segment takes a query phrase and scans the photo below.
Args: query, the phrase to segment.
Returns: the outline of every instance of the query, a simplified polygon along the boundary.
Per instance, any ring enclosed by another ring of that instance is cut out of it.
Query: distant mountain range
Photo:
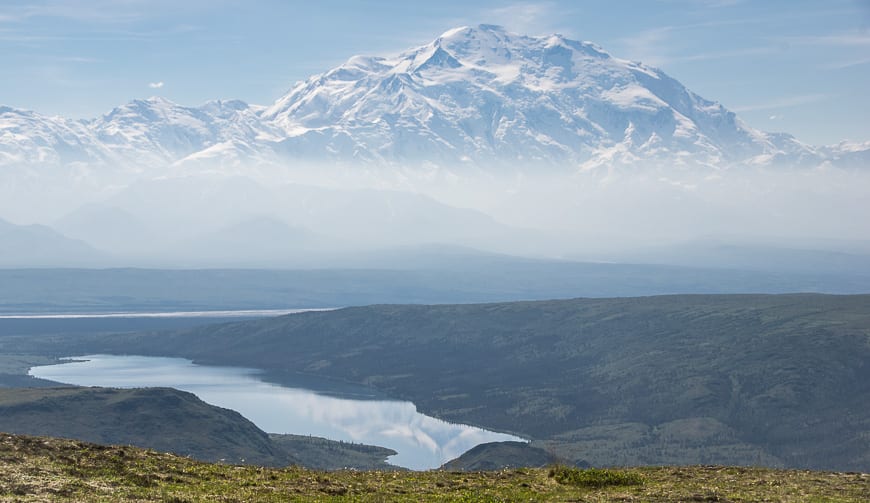
[[[432,42],[391,57],[354,56],[343,65],[299,83],[268,108],[235,100],[210,102],[198,107],[183,106],[158,97],[127,103],[94,120],[74,120],[0,106],[0,170],[43,175],[60,172],[79,178],[96,176],[101,180],[149,177],[199,168],[235,173],[262,166],[335,165],[445,171],[457,174],[482,170],[553,169],[566,172],[623,166],[663,165],[717,167],[734,165],[769,166],[862,166],[870,160],[870,143],[813,147],[787,134],[762,132],[747,125],[721,104],[702,98],[665,73],[650,66],[613,57],[598,46],[557,36],[534,37],[514,34],[492,25],[451,29]]]
[[[451,29],[430,43],[390,57],[355,56],[339,67],[301,82],[270,106],[258,106],[231,99],[188,108],[159,97],[129,102],[96,119],[74,120],[0,106],[0,218],[18,224],[40,223],[50,228],[0,226],[0,266],[111,265],[218,267],[304,267],[371,263],[358,257],[401,249],[438,249],[444,246],[522,256],[731,267],[755,270],[759,262],[684,244],[715,237],[721,242],[840,253],[812,258],[803,253],[792,269],[837,260],[837,271],[847,270],[867,252],[866,195],[870,142],[813,147],[788,135],[754,130],[721,105],[701,97],[658,69],[613,57],[598,46],[557,36],[534,37],[514,34],[494,25]],[[787,263],[777,251],[772,264]]]
[[[77,266],[93,265],[106,257],[85,242],[67,237],[48,227],[41,225],[16,225],[0,219],[0,268],[14,266],[45,266],[62,264]]]

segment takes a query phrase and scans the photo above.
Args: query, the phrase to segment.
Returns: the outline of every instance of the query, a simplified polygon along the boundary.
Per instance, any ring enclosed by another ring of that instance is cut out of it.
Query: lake
[[[435,468],[481,443],[523,439],[466,425],[452,424],[421,414],[411,402],[379,399],[376,392],[360,397],[358,386],[354,386],[354,399],[342,384],[326,380],[317,383],[318,393],[301,387],[280,386],[262,381],[257,370],[240,368],[197,365],[188,360],[178,358],[102,355],[89,355],[74,358],[66,364],[33,367],[29,375],[58,382],[84,386],[127,387],[170,387],[194,393],[205,402],[237,411],[267,432],[312,435],[331,439],[389,447],[399,453],[389,459],[392,464],[418,470]],[[305,383],[310,385],[312,377],[306,375]]]
[[[68,335],[102,333],[143,332],[161,330],[175,330],[205,325],[231,322],[312,311],[321,311],[330,309],[282,309],[249,310],[173,311],[152,312],[144,311],[118,312],[72,313],[41,312],[31,313],[0,313],[0,337],[27,335]]]

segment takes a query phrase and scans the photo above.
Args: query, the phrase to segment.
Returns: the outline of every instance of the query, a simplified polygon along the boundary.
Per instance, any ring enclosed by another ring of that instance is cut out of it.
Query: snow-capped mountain
[[[250,134],[250,125],[243,122],[248,108],[243,102],[211,103],[195,108],[184,107],[161,98],[153,98],[148,100],[136,100],[116,108],[89,124],[91,130],[99,141],[108,147],[114,155],[120,158],[133,160],[144,153],[148,155],[144,161],[150,164],[166,164],[203,150],[219,142],[241,135]]]
[[[268,125],[259,119],[259,108],[237,100],[209,102],[199,107],[184,107],[158,96],[143,100],[135,100],[116,108],[96,119],[85,121],[74,121],[56,117],[46,117],[34,112],[0,107],[0,164],[36,169],[54,166],[88,168],[110,167],[117,170],[139,171],[170,167],[177,162],[190,158],[209,158],[213,152],[241,151],[237,158],[255,158],[263,132],[268,130]]]
[[[238,100],[212,101],[198,107],[186,107],[158,97],[145,100],[136,100],[115,109],[88,124],[96,139],[110,151],[114,158],[133,166],[147,167],[171,165],[187,160],[202,159],[213,159],[218,154],[223,160],[230,159],[256,158],[260,140],[273,138],[267,134],[269,126],[258,118],[261,107],[252,106]]]
[[[105,154],[89,129],[86,123],[68,120],[60,117],[47,117],[34,112],[2,106],[0,110],[0,165],[32,166],[60,164],[65,165],[98,160]]]
[[[415,161],[437,163],[503,164],[507,161],[579,167],[654,161],[717,165],[736,162],[766,163],[779,158],[792,161],[815,152],[786,135],[766,135],[747,126],[721,105],[698,96],[661,71],[641,64],[617,59],[594,44],[566,39],[561,36],[531,37],[510,33],[499,27],[484,25],[450,30],[431,43],[392,57],[354,57],[340,67],[302,82],[263,113],[263,118],[279,125],[287,133],[287,151],[293,152],[293,146],[317,144],[341,159],[372,159],[387,163]]]
[[[133,101],[91,121],[73,121],[5,107],[0,108],[0,165],[44,169],[56,166],[152,172],[159,169],[182,170],[190,166],[243,168],[248,165],[292,165],[296,162],[439,168],[460,174],[463,169],[550,168],[573,171],[620,166],[675,165],[719,168],[737,164],[767,166],[778,164],[816,166],[841,160],[852,165],[867,158],[868,145],[817,148],[803,144],[788,134],[766,134],[743,123],[733,112],[694,93],[658,69],[614,57],[592,43],[574,41],[558,35],[535,37],[514,34],[492,25],[452,29],[430,43],[390,57],[355,56],[337,68],[299,83],[269,107],[252,106],[239,101],[217,101],[190,108],[159,98]]]
[[[835,145],[827,146],[821,148],[822,153],[829,162],[837,166],[851,168],[857,168],[870,166],[870,141],[864,142],[850,142],[844,141]]]

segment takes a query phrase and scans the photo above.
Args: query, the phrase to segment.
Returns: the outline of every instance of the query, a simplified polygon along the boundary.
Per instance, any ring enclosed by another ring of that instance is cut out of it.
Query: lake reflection
[[[260,381],[257,370],[228,367],[199,366],[186,359],[133,356],[90,355],[74,358],[74,362],[32,368],[29,374],[39,378],[82,386],[125,387],[170,387],[194,393],[205,402],[237,411],[267,432],[312,435],[338,440],[377,445],[395,449],[399,454],[390,458],[390,463],[414,469],[435,468],[480,443],[520,439],[516,437],[465,425],[451,424],[419,413],[412,402],[380,400],[355,400],[318,394],[305,389],[284,387]]]

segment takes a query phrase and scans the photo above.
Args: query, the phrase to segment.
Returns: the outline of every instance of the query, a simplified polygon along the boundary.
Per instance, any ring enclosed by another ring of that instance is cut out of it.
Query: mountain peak
[[[144,104],[148,106],[155,107],[176,107],[180,105],[164,97],[160,96],[153,96],[143,99],[133,100],[132,103],[140,104]]]
[[[0,114],[12,114],[20,116],[35,116],[40,115],[35,112],[31,110],[13,107],[5,105],[0,105]]]
[[[624,163],[667,162],[676,157],[682,162],[712,166],[759,157],[780,155],[784,143],[744,125],[717,103],[706,100],[655,68],[615,58],[594,43],[573,40],[560,34],[530,36],[513,33],[495,24],[455,27],[425,45],[388,57],[355,56],[342,66],[301,83],[262,114],[265,119],[273,121],[291,138],[283,146],[299,141],[309,150],[313,140],[329,153],[386,164],[416,162],[456,165],[472,164],[498,166],[509,162],[569,166],[579,169]],[[801,150],[792,143],[784,150]]]
[[[218,99],[209,101],[198,107],[198,109],[219,117],[228,117],[233,115],[233,114],[247,110],[251,108],[249,104],[241,100],[236,99],[226,100],[222,100]]]
[[[491,24],[479,24],[474,26],[467,25],[465,26],[460,26],[446,31],[437,39],[450,39],[458,37],[473,37],[482,34],[489,34],[504,35],[510,33],[503,26]]]
[[[419,72],[435,68],[458,68],[463,65],[453,55],[448,52],[437,42],[425,48],[428,50],[421,51],[415,58],[409,70],[415,72]]]
[[[116,159],[130,160],[133,166],[164,164],[171,167],[191,159],[218,160],[228,166],[239,166],[248,160],[297,160],[410,167],[433,166],[456,171],[471,167],[498,170],[505,166],[546,167],[574,171],[623,165],[666,165],[718,167],[738,163],[761,165],[783,162],[818,165],[828,158],[861,157],[864,146],[815,150],[783,136],[764,133],[748,127],[720,104],[704,99],[658,69],[613,57],[594,43],[577,41],[560,34],[531,36],[514,33],[494,24],[450,28],[431,42],[391,56],[354,56],[338,67],[300,82],[271,106],[263,108],[233,100],[208,102],[198,107],[185,107],[159,96],[124,104],[98,119],[81,124],[36,116],[23,116],[21,110],[3,109],[4,120],[34,138],[41,134],[43,140],[29,144],[18,140],[26,135],[0,137],[0,160],[53,159],[118,163]]]

